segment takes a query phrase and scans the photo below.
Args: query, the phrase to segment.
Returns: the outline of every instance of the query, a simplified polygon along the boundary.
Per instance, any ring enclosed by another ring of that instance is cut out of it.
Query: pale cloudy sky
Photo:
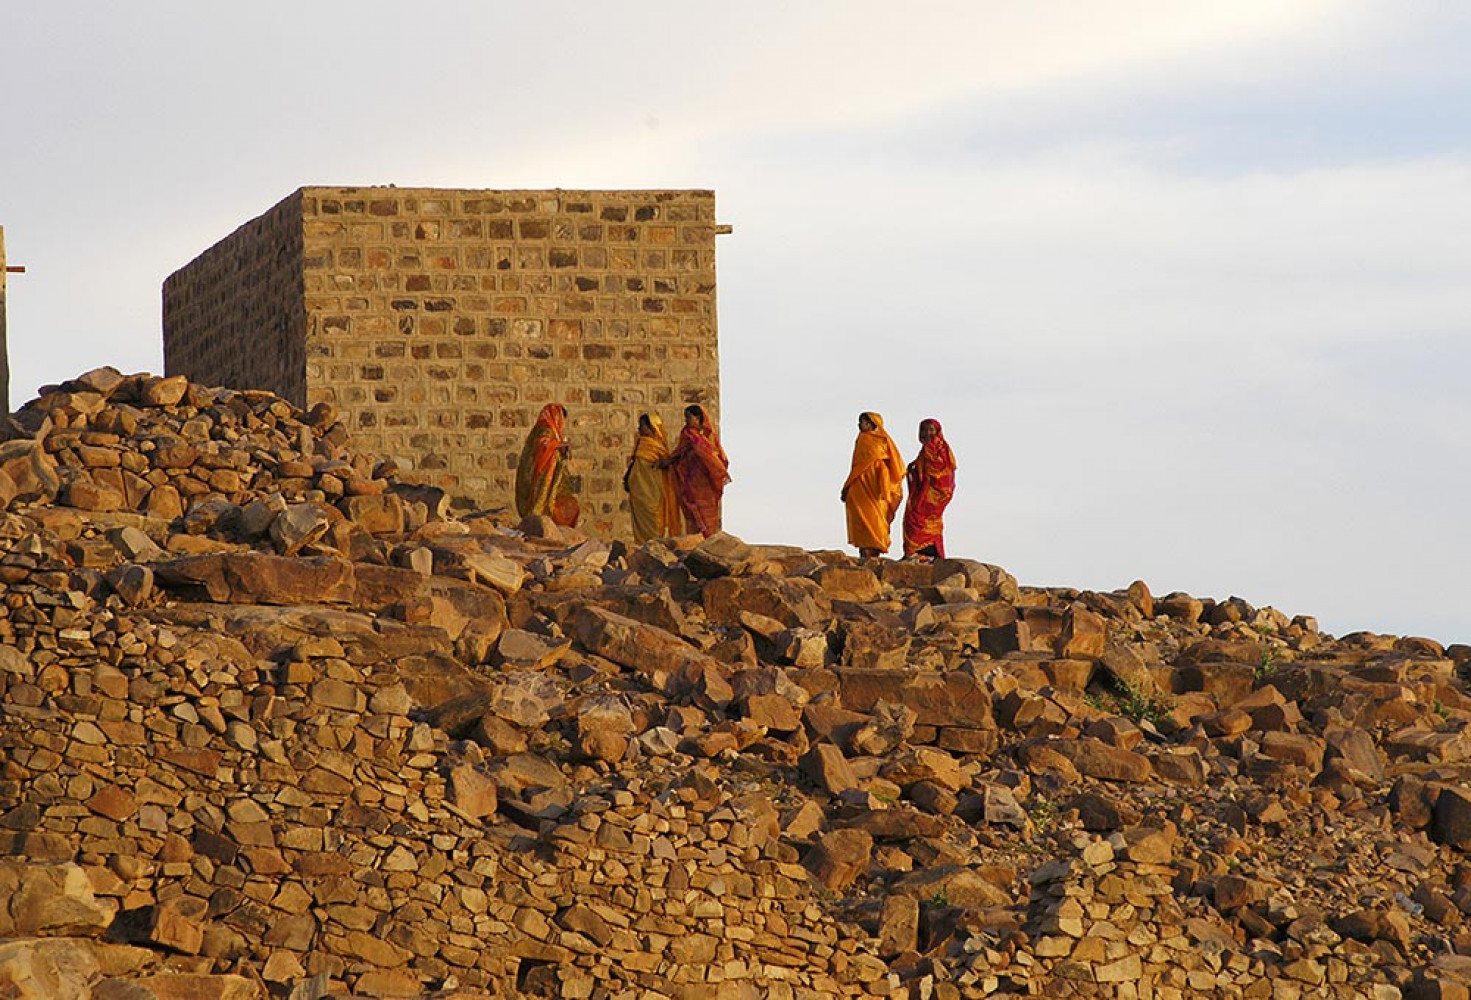
[[[0,7],[0,215],[11,263],[29,268],[8,282],[12,402],[97,364],[160,371],[159,301],[162,278],[302,184],[493,187],[711,187],[732,234],[719,241],[724,436],[735,466],[726,524],[747,539],[841,548],[845,535],[838,497],[860,409],[879,410],[908,456],[920,417],[940,418],[961,462],[959,493],[948,520],[951,551],[1004,565],[1026,583],[1114,589],[1142,577],[1158,594],[1177,589],[1315,615],[1334,633],[1365,629],[1471,642],[1471,395],[1471,6],[1436,2],[990,2],[501,3],[257,2],[250,4],[48,2]]]

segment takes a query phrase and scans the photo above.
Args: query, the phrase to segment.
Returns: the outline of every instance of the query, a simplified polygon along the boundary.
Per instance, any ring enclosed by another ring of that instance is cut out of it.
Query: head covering
[[[707,469],[712,480],[722,485],[730,481],[728,457],[723,448],[718,433],[705,408],[699,404],[693,404],[692,408],[698,411],[700,422],[700,428],[692,428],[687,425],[681,430],[681,439],[688,438],[699,460]]]
[[[694,415],[698,416],[702,425],[709,426],[710,423],[708,414],[702,404],[692,404],[686,407],[684,411],[686,415],[691,415],[691,411],[694,411]]]
[[[567,412],[565,406],[555,403],[548,403],[541,410],[529,436],[537,441],[532,468],[532,474],[538,477],[548,475],[553,470],[559,457],[557,449],[565,442]]]
[[[653,435],[638,434],[635,439],[634,454],[636,458],[652,461],[660,461],[670,455],[670,448],[662,419],[655,413],[641,414],[641,419],[646,419],[654,431]]]
[[[565,432],[567,413],[565,406],[557,403],[548,403],[542,409],[539,414],[534,426],[543,426],[553,431],[559,439],[565,438]]]
[[[846,487],[872,467],[881,466],[887,482],[891,484],[896,497],[903,496],[899,484],[904,476],[904,464],[897,445],[886,431],[880,414],[870,411],[863,411],[860,416],[868,419],[873,425],[873,429],[859,431],[855,444],[850,475]],[[895,499],[894,504],[896,508],[899,500]]]
[[[924,443],[920,458],[928,466],[931,475],[942,475],[947,473],[953,475],[956,465],[952,450],[945,439],[940,422],[933,418],[924,418],[919,426],[922,432],[927,426],[933,428],[935,435],[930,441]]]

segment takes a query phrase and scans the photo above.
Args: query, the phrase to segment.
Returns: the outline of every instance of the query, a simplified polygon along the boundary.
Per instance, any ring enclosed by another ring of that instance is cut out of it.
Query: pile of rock
[[[1028,976],[1055,983],[1053,995],[1136,996],[1181,997],[1185,986],[1193,993],[1211,993],[1218,987],[1214,976],[1201,976],[1196,966],[1202,963],[1185,932],[1183,912],[1174,899],[1170,861],[1174,829],[1133,828],[1109,838],[1083,842],[1075,857],[1045,863],[1032,872],[1027,927],[1035,942],[1032,952],[1035,964]]]
[[[178,997],[521,995],[578,998],[1107,996],[1111,997],[1462,996],[1471,896],[1467,647],[1361,633],[1336,639],[1274,610],[1131,587],[1114,593],[1024,588],[1000,568],[968,560],[860,563],[842,554],[746,544],[730,536],[611,546],[537,519],[514,525],[496,513],[447,520],[441,495],[395,482],[393,470],[354,453],[328,409],[302,414],[275,397],[100,370],[46,393],[18,413],[0,453],[0,710],[0,984],[17,996]]]

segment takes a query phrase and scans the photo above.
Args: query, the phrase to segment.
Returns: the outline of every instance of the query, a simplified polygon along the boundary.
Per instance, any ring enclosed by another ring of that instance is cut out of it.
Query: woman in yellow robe
[[[624,478],[624,488],[628,492],[633,534],[636,543],[640,544],[652,538],[670,537],[680,531],[680,513],[674,469],[661,467],[660,463],[671,454],[663,422],[657,414],[640,414],[637,437]]]
[[[896,444],[884,429],[881,416],[872,412],[863,412],[858,419],[859,433],[855,442],[850,474],[842,488],[841,497],[846,506],[848,542],[858,548],[861,557],[872,558],[887,552],[891,544],[890,528],[902,502],[905,465]]]

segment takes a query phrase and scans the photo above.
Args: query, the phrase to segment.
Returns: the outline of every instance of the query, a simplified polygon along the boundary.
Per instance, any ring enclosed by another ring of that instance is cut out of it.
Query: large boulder
[[[1430,833],[1435,841],[1463,851],[1471,850],[1471,793],[1456,785],[1441,790],[1434,803]]]
[[[573,633],[583,649],[641,674],[662,691],[673,686],[675,677],[687,672],[709,669],[719,673],[719,665],[712,658],[684,640],[660,629],[597,607],[584,606],[573,617]]]
[[[48,454],[40,440],[18,439],[0,443],[0,510],[14,502],[28,502],[55,499],[61,487],[55,460]]]
[[[34,936],[61,936],[99,933],[108,927],[116,910],[115,904],[103,904],[94,895],[91,883],[82,867],[72,863],[37,863],[14,859],[0,859],[0,938]]]
[[[973,675],[965,671],[948,672],[842,668],[837,670],[843,707],[854,711],[871,712],[882,703],[907,707],[914,713],[914,722],[920,725],[990,729],[995,727],[990,693]]]
[[[295,605],[326,603],[351,604],[356,593],[354,565],[345,561],[321,557],[297,558],[244,552],[240,553],[215,553],[187,557],[156,565],[156,580],[166,588],[203,593],[216,603]]]
[[[1048,747],[1068,760],[1084,776],[1117,782],[1136,783],[1146,782],[1154,778],[1153,768],[1148,758],[1140,754],[1104,743],[1094,738],[1056,739],[1049,742]]]
[[[92,986],[97,982],[101,969],[94,942],[85,939],[63,938],[19,938],[11,940],[0,939],[0,996],[17,1000],[94,1000]]]
[[[840,892],[847,888],[865,872],[872,857],[873,839],[867,832],[854,829],[839,829],[823,835],[808,851],[801,861],[817,882],[829,890]]]
[[[707,617],[716,624],[739,625],[742,612],[753,612],[778,620],[788,627],[822,628],[830,614],[826,599],[815,582],[805,578],[786,578],[767,575],[743,576],[727,576],[709,580],[702,590],[702,600]]]
[[[685,558],[685,564],[691,574],[699,578],[709,579],[738,573],[753,558],[752,548],[736,536],[723,532],[717,532],[702,541]]]

